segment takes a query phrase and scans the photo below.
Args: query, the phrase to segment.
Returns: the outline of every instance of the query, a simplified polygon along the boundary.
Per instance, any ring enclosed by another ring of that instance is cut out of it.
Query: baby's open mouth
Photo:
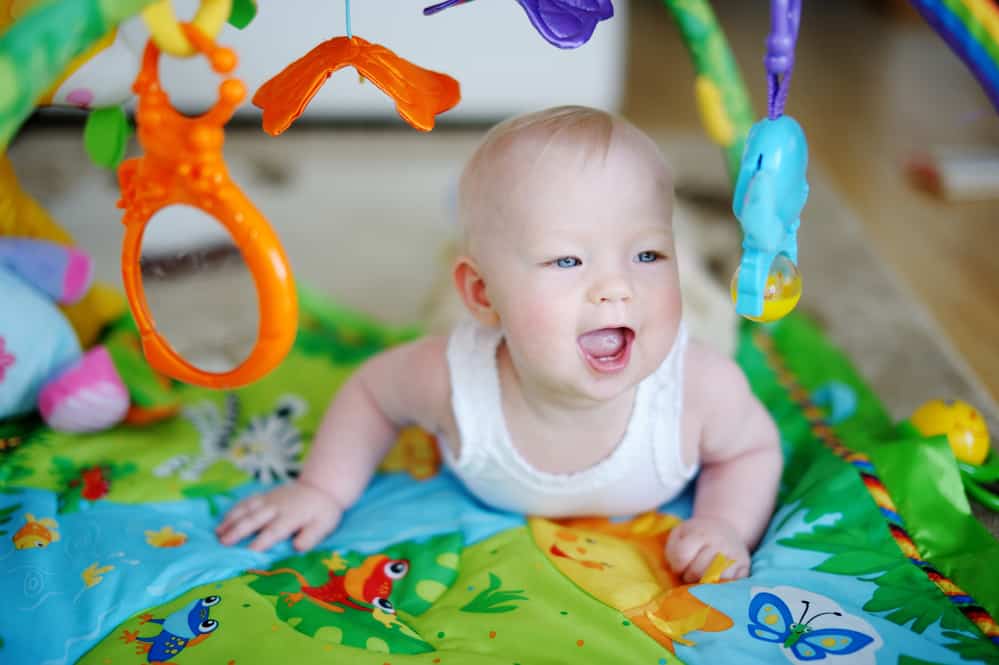
[[[630,351],[635,334],[632,329],[625,327],[610,327],[588,332],[580,336],[577,343],[587,361],[594,370],[603,373],[617,372],[627,366],[630,355]]]

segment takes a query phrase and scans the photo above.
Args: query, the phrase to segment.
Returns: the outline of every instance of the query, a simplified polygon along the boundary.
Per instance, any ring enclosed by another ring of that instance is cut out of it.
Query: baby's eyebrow
[[[579,246],[566,242],[550,241],[542,243],[533,243],[525,247],[525,253],[534,258],[552,259],[572,255],[577,255],[581,253]]]
[[[664,242],[672,247],[675,241],[671,225],[665,228],[660,225],[655,228],[647,228],[637,231],[633,236],[634,241],[639,242]]]

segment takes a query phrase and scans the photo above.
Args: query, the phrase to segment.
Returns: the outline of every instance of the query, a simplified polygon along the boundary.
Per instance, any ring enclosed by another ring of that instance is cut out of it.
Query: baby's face
[[[481,243],[480,260],[489,297],[500,318],[509,352],[521,379],[568,397],[603,401],[622,394],[655,370],[671,349],[682,312],[672,233],[671,184],[662,164],[620,139],[612,143],[604,161],[598,154],[581,163],[578,156],[547,155],[533,167],[531,174],[496,211],[500,222],[490,225],[489,241]]]

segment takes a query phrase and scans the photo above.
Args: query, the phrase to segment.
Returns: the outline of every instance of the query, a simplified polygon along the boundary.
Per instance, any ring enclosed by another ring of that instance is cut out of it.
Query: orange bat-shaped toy
[[[447,75],[422,68],[402,58],[389,49],[356,36],[341,36],[323,42],[260,87],[251,101],[263,110],[263,129],[275,137],[283,132],[297,119],[320,88],[335,71],[349,65],[395,100],[398,113],[409,124],[422,131],[430,131],[434,126],[435,116],[454,107],[460,99],[459,83]]]

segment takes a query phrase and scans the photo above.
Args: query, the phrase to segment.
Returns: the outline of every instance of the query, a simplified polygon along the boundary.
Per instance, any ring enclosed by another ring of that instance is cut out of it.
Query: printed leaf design
[[[974,635],[953,631],[944,631],[943,636],[956,641],[946,646],[960,655],[962,659],[970,661],[978,661],[992,665],[999,665],[999,650],[993,644]]]
[[[490,582],[489,587],[481,592],[467,604],[460,608],[460,611],[480,613],[500,613],[512,611],[518,608],[516,604],[503,604],[519,600],[529,600],[526,596],[521,595],[524,590],[500,590],[503,581],[491,571],[489,575]]]
[[[928,661],[905,655],[900,655],[898,662],[898,665],[936,665],[934,662]]]
[[[216,501],[221,497],[232,498],[233,494],[227,490],[225,486],[219,483],[201,483],[203,484],[192,485],[182,488],[181,492],[183,496],[189,499],[204,499],[208,504],[211,517],[220,517],[221,511]]]
[[[21,508],[22,504],[18,503],[0,509],[0,525],[6,524],[12,520],[12,514]],[[0,531],[0,536],[6,535],[8,532],[5,528]]]
[[[59,494],[59,512],[64,514],[73,512],[79,509],[81,500],[95,501],[104,498],[111,490],[114,481],[135,473],[137,466],[133,462],[121,463],[107,462],[92,464],[77,465],[68,458],[57,456],[52,459],[52,473],[59,478],[63,489]]]
[[[5,463],[0,468],[0,494],[13,494],[21,491],[15,487],[18,482],[35,473],[31,468],[21,465],[13,463]]]
[[[753,389],[777,422],[783,441],[788,442],[780,503],[791,508],[772,526],[778,535],[778,543],[783,546],[830,554],[813,569],[822,572],[855,577],[876,584],[876,589],[863,609],[920,633],[939,621],[944,628],[973,629],[966,618],[944,598],[940,591],[899,549],[857,471],[816,440],[802,411],[789,399],[786,389],[779,384],[762,351],[744,329],[737,357],[739,363],[748,374]],[[794,518],[812,526],[809,530],[780,538],[780,533]],[[863,431],[870,434],[886,419],[873,411],[863,418]],[[807,388],[810,377],[799,377]],[[829,525],[830,517],[837,518]]]
[[[779,545],[829,554],[828,558],[813,568],[817,571],[855,577],[874,583],[877,587],[872,597],[863,607],[865,611],[883,614],[885,618],[900,625],[908,625],[915,633],[921,633],[938,621],[946,628],[963,628],[968,624],[963,616],[946,601],[937,587],[902,555],[885,527],[876,524],[874,529],[862,514],[842,505],[839,512],[843,515],[833,525],[819,524],[809,531],[797,533],[790,537],[779,539]],[[861,496],[861,488],[841,488],[834,491],[841,496]]]

